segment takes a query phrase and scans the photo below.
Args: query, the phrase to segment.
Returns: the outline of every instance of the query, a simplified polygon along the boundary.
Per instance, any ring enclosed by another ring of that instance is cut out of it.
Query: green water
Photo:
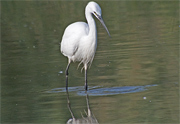
[[[94,116],[100,124],[107,123],[115,124],[124,123],[140,123],[144,124],[165,123],[179,123],[179,27],[179,1],[145,1],[103,1],[98,2],[102,9],[102,14],[104,21],[110,32],[112,38],[109,38],[105,30],[96,18],[98,34],[98,45],[95,57],[90,69],[88,70],[89,100],[89,105]],[[59,44],[66,26],[75,21],[85,21],[84,10],[87,3],[86,1],[11,1],[2,1],[1,4],[1,123],[65,123],[72,117],[67,105],[67,95],[64,90],[65,86],[65,70],[67,63],[67,58],[62,55],[59,50]],[[78,63],[72,63],[69,70],[69,84],[70,90],[69,95],[72,111],[76,119],[86,116],[84,110],[87,111],[86,95],[83,88],[84,84],[84,72],[81,73],[81,67],[77,69]]]

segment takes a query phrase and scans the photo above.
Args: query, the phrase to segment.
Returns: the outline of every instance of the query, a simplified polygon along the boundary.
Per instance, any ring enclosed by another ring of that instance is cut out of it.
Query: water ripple
[[[90,87],[89,86],[88,94],[91,96],[100,96],[115,95],[120,94],[135,93],[144,91],[148,90],[149,87],[159,86],[155,84],[151,85],[139,86],[128,86],[118,87],[114,87],[106,88],[98,86]],[[76,87],[69,87],[68,90],[70,92],[75,92],[77,95],[82,96],[86,95],[85,91],[84,90],[84,86],[78,86]],[[64,87],[62,88],[56,88],[52,89],[49,91],[46,92],[48,93],[53,93],[66,92],[66,88]]]

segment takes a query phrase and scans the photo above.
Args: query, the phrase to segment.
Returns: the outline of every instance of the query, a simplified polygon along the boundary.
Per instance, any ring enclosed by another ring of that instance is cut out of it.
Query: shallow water
[[[89,103],[92,113],[99,123],[173,123],[179,123],[179,42],[179,22],[178,24],[179,10],[178,1],[169,2],[167,1],[160,1],[156,2],[150,1],[145,2],[141,1],[113,1],[111,2],[105,1],[98,2],[102,9],[103,17],[104,21],[110,32],[112,38],[109,38],[105,30],[96,18],[96,22],[98,33],[98,48],[93,62],[90,69],[88,69]],[[77,1],[73,2],[59,1],[3,1],[1,5],[2,10],[1,29],[1,123],[65,123],[72,117],[67,105],[67,95],[65,89],[65,69],[67,65],[67,58],[62,55],[59,50],[59,45],[65,27],[71,23],[77,21],[85,21],[84,12],[84,8],[88,2]],[[81,67],[77,69],[78,63],[72,63],[69,70],[69,97],[73,114],[78,119],[86,116],[85,109],[87,112],[87,101],[86,94],[84,90],[84,72],[81,73]]]
[[[114,95],[121,94],[132,93],[141,92],[147,90],[147,86],[148,87],[158,86],[154,84],[154,85],[138,86],[132,86],[116,87],[104,88],[97,86],[92,87],[88,87],[88,89],[89,91],[85,91],[83,86],[75,87],[68,87],[68,92],[76,92],[74,93],[80,96],[85,96],[87,92],[89,96],[103,96]],[[49,91],[47,91],[47,93],[51,93],[66,92],[66,88],[65,87],[63,88],[56,88],[52,89]]]

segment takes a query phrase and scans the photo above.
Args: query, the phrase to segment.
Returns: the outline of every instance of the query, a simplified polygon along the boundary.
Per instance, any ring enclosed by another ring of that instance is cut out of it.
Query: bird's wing
[[[75,54],[78,49],[79,45],[79,42],[82,37],[87,35],[88,31],[87,33],[88,29],[86,28],[88,28],[87,24],[83,22],[77,22],[75,23],[74,23],[68,26],[65,30],[64,34],[62,38],[61,45],[61,52],[66,56],[71,57]]]

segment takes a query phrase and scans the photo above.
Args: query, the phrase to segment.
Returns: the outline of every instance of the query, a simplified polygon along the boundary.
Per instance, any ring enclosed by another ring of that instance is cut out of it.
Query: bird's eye
[[[97,13],[95,12],[94,13],[97,17]]]

